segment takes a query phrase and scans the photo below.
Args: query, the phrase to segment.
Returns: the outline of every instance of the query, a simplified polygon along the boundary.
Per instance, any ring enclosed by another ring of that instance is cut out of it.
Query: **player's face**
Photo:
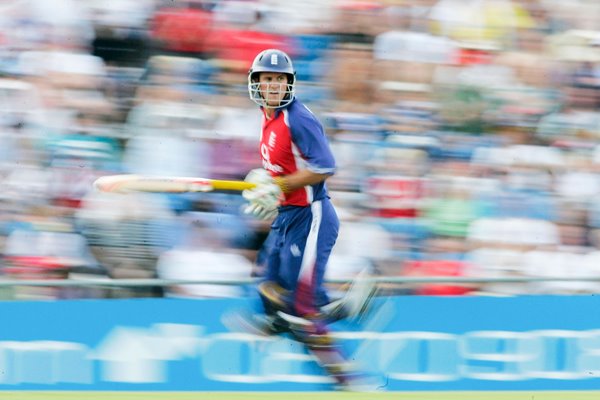
[[[287,75],[283,73],[268,72],[264,72],[259,74],[260,92],[268,106],[275,107],[279,106],[286,94],[288,79]]]

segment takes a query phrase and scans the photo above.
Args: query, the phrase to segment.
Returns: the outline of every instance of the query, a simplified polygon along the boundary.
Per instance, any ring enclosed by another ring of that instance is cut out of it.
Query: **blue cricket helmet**
[[[296,74],[290,57],[283,51],[276,49],[267,49],[258,54],[254,60],[248,74],[248,89],[250,97],[254,102],[263,107],[278,108],[286,106],[294,99],[295,93]],[[288,83],[285,96],[278,107],[271,107],[267,105],[261,93],[259,81],[259,73],[266,72],[285,73],[288,77]]]

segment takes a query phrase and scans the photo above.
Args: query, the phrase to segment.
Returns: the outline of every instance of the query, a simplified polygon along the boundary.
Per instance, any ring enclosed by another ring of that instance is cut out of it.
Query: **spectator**
[[[233,231],[225,229],[222,224],[209,223],[208,219],[196,214],[194,220],[189,226],[182,244],[161,254],[157,263],[158,277],[164,279],[202,281],[200,280],[221,281],[225,284],[180,284],[169,286],[165,295],[173,297],[242,297],[245,293],[242,284],[228,284],[226,283],[238,282],[250,279],[253,268],[253,263],[243,256],[232,251],[232,237]],[[227,216],[215,214],[211,219],[216,220]]]

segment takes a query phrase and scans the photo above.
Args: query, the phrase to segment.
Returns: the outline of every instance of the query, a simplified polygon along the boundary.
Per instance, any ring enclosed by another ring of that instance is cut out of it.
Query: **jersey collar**
[[[282,107],[276,108],[272,119],[276,119],[282,111],[288,108],[294,103],[296,102],[296,98],[294,97],[291,102],[286,105]],[[268,119],[265,109],[262,105],[260,108],[264,115],[266,119]]]

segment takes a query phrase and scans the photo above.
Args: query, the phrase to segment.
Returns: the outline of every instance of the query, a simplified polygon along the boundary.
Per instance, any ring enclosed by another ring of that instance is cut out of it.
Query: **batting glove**
[[[246,176],[245,181],[256,184],[255,188],[243,191],[242,196],[248,201],[248,205],[244,208],[244,213],[248,214],[260,219],[270,219],[276,216],[278,212],[277,209],[281,201],[283,194],[280,186],[276,184],[272,176],[265,169],[254,169]]]

